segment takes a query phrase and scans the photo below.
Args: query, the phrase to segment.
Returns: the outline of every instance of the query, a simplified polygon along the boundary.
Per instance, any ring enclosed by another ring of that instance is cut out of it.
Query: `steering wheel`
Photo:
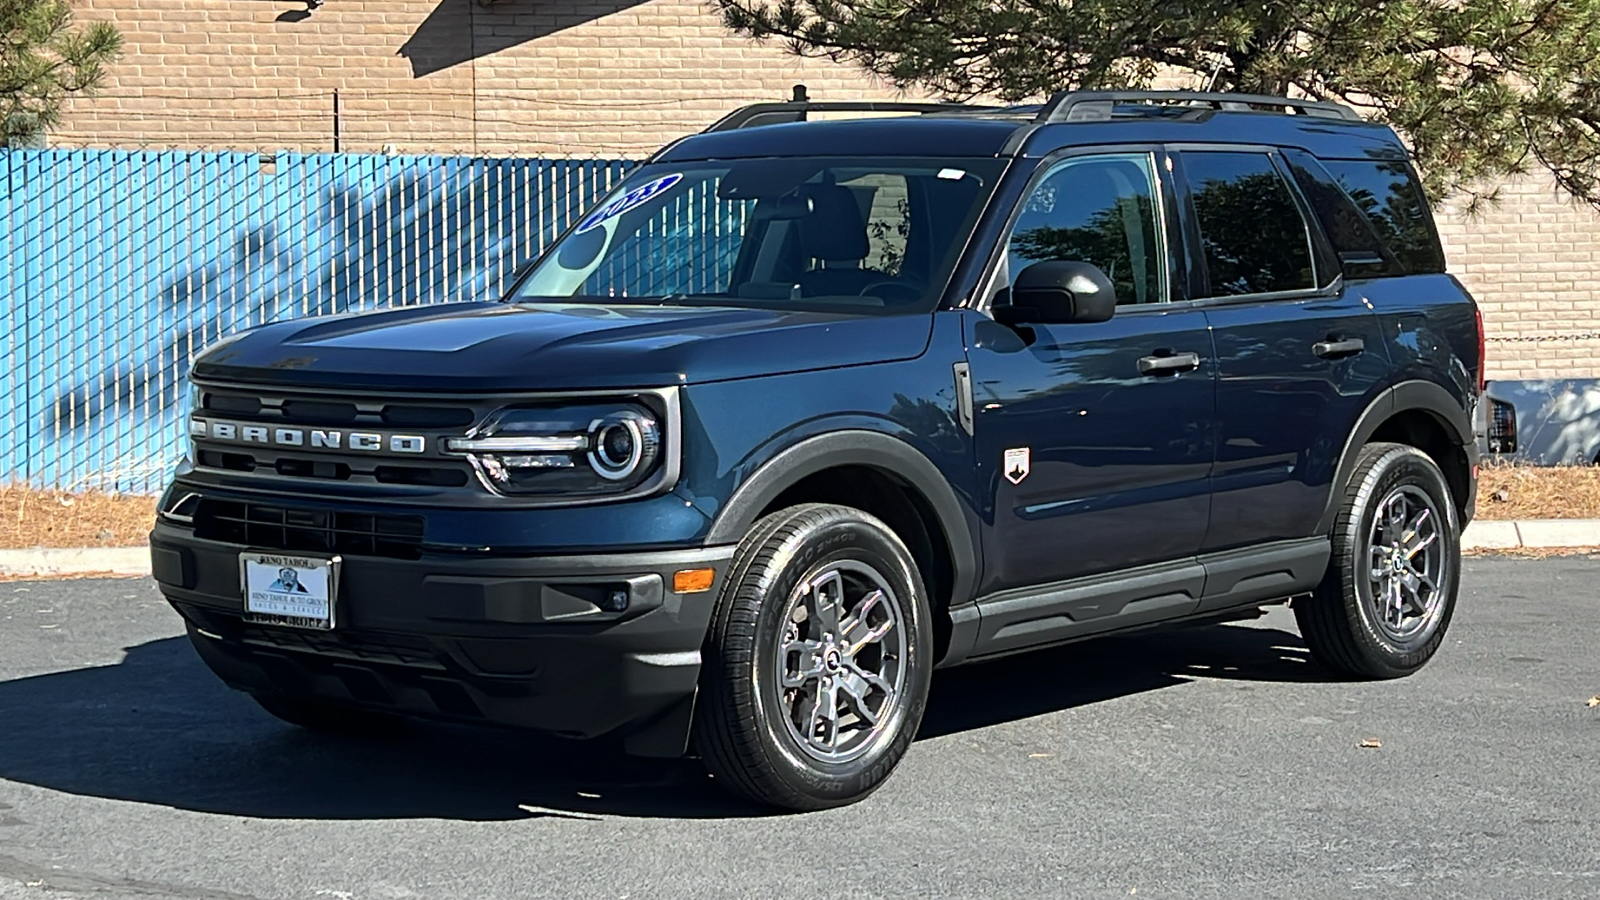
[[[910,303],[921,299],[925,291],[924,286],[899,279],[885,279],[866,285],[857,293],[861,296],[874,296],[883,299],[886,303],[901,302]]]

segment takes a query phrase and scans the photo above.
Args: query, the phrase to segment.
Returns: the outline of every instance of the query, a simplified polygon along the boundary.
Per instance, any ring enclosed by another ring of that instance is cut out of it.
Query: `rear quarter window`
[[[1408,274],[1445,272],[1443,254],[1423,194],[1408,164],[1399,160],[1333,160],[1321,160],[1327,170],[1335,177],[1353,202],[1364,213],[1383,242]]]
[[[1282,153],[1296,182],[1336,253],[1346,275],[1355,278],[1366,278],[1405,275],[1406,269],[1380,238],[1368,217],[1354,202],[1333,176],[1327,172],[1316,158],[1303,150],[1285,149]]]

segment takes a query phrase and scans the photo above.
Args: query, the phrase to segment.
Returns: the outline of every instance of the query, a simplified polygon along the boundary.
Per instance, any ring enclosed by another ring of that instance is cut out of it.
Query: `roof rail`
[[[991,108],[948,102],[853,101],[810,101],[805,85],[795,85],[793,91],[793,100],[786,102],[772,102],[756,103],[739,108],[705,129],[703,133],[707,133],[806,121],[810,112],[872,112],[945,113],[960,111],[983,111]]]
[[[1255,111],[1259,107],[1270,107],[1310,116],[1360,121],[1360,117],[1352,108],[1338,103],[1264,95],[1224,92],[1129,90],[1117,91],[1063,91],[1055,93],[1040,109],[1034,121],[1038,123],[1105,121],[1113,118],[1118,104],[1143,102],[1150,103],[1199,105],[1227,111]]]

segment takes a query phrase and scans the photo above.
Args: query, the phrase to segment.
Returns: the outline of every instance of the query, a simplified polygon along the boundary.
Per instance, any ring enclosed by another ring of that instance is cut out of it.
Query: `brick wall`
[[[334,90],[339,93],[340,150],[598,157],[644,154],[748,101],[787,99],[792,84],[806,83],[817,97],[893,97],[895,93],[848,68],[820,60],[804,60],[730,35],[700,0],[501,0],[485,7],[477,0],[329,0],[313,12],[295,0],[77,0],[79,18],[112,20],[123,32],[127,50],[98,97],[76,101],[50,142],[62,146],[197,146],[254,149],[332,150]]]
[[[99,97],[73,101],[64,124],[49,137],[54,146],[333,150],[333,92],[339,93],[338,130],[341,150],[594,157],[641,156],[680,134],[697,130],[740,103],[787,98],[791,84],[806,83],[817,98],[893,98],[894,90],[840,64],[794,58],[775,45],[757,45],[727,33],[701,0],[403,0],[330,0],[310,13],[298,0],[76,0],[81,20],[110,19],[123,31],[127,49]],[[1572,337],[1600,330],[1600,215],[1559,199],[1546,180],[1532,177],[1507,184],[1501,204],[1473,221],[1443,209],[1439,218],[1451,267],[1480,300],[1490,329],[1491,378],[1600,377],[1600,340]]]
[[[1565,378],[1600,378],[1600,215],[1589,206],[1566,199],[1548,177],[1530,176],[1507,181],[1500,189],[1500,202],[1469,218],[1448,203],[1436,213],[1450,270],[1469,288],[1479,303],[1485,319],[1490,378],[1508,379]]]

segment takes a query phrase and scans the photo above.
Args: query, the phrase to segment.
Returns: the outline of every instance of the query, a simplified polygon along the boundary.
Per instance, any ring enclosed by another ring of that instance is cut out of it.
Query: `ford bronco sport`
[[[1472,517],[1477,455],[1472,424],[1483,373],[1482,329],[1473,300],[1449,274],[1426,203],[1398,136],[1336,104],[1233,94],[1070,91],[1034,107],[792,102],[751,106],[657,153],[531,264],[504,298],[268,324],[220,341],[194,363],[190,454],[162,499],[151,539],[154,573],[207,665],[279,718],[311,728],[360,728],[401,714],[522,727],[578,738],[613,737],[634,755],[700,755],[719,783],[765,803],[805,810],[856,801],[883,783],[918,733],[933,669],[1160,623],[1239,616],[1288,599],[1313,656],[1353,678],[1391,678],[1417,671],[1440,647],[1458,594],[1460,529]],[[815,112],[902,113],[817,122]]]

